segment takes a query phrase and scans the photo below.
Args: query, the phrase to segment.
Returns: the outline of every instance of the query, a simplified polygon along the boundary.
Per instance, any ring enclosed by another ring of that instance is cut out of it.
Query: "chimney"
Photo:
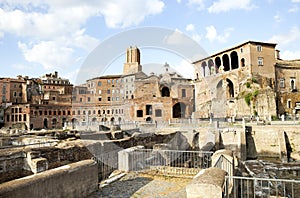
[[[280,51],[279,50],[275,50],[275,59],[280,60]]]

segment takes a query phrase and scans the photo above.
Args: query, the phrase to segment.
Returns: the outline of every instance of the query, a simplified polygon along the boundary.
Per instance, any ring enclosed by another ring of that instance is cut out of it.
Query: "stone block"
[[[225,171],[218,168],[211,168],[207,169],[204,169],[197,174],[191,183],[186,186],[186,188],[187,198],[209,198],[213,197],[216,198],[220,198],[222,197],[223,187],[225,181],[225,177],[226,173]]]

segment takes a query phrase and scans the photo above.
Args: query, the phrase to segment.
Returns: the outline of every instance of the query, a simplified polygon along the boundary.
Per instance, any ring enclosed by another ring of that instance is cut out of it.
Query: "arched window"
[[[168,87],[163,87],[161,93],[162,97],[170,97],[170,91]]]

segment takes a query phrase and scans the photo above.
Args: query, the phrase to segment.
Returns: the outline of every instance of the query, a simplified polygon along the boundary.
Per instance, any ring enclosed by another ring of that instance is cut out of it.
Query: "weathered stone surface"
[[[187,198],[209,198],[213,197],[216,198],[220,198],[222,197],[223,185],[225,181],[225,177],[226,173],[225,171],[218,168],[208,168],[210,169],[205,169],[201,171],[195,176],[193,180],[190,184],[186,186]]]
[[[0,195],[4,197],[13,198],[20,198],[25,196],[34,198],[45,197],[87,197],[91,193],[97,190],[98,184],[97,164],[92,160],[86,160],[60,167],[30,176],[4,183],[0,184]]]

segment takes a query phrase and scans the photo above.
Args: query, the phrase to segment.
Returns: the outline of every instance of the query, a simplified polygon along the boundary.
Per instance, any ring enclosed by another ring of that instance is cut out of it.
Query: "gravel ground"
[[[164,176],[160,176],[152,174],[140,174],[131,172],[119,180],[112,183],[104,187],[103,187],[89,197],[96,198],[98,197],[103,198],[109,197],[112,198],[126,198],[132,197],[137,198],[141,197],[146,198],[185,198],[186,196],[185,186],[192,180],[185,178],[180,178]]]

